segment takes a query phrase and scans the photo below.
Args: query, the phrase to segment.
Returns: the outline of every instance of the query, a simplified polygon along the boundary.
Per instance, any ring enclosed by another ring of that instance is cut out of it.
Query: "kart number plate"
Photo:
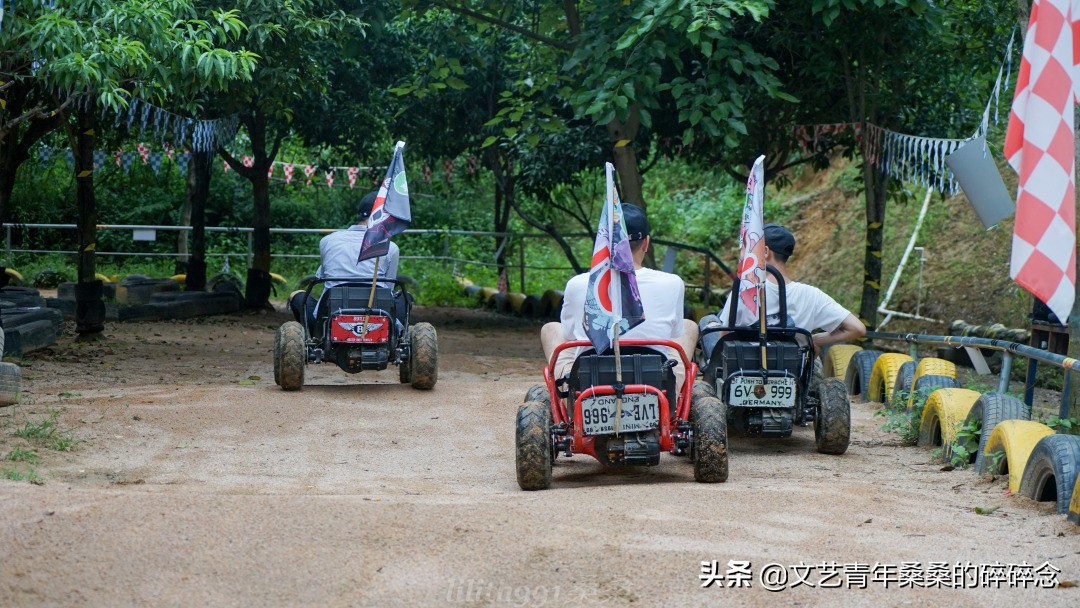
[[[389,341],[389,319],[383,316],[371,315],[336,315],[331,320],[331,341],[338,343],[382,343]]]
[[[747,407],[774,407],[783,408],[794,407],[796,395],[796,383],[795,378],[787,377],[770,378],[767,384],[763,384],[761,377],[743,376],[737,376],[730,379],[729,405]]]
[[[622,401],[621,416],[618,432],[623,433],[645,431],[657,428],[660,414],[658,396],[650,393],[623,394]],[[614,395],[587,397],[582,400],[583,432],[587,435],[615,434],[616,400]]]

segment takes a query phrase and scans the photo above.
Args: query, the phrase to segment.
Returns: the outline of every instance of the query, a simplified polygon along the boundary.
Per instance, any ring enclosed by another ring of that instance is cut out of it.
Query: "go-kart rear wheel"
[[[285,323],[279,328],[276,343],[275,367],[277,371],[276,378],[282,389],[291,391],[300,390],[303,386],[306,361],[306,352],[303,327],[297,321],[290,321]]]
[[[550,396],[546,387],[540,384],[535,384],[527,392],[523,402],[537,401],[544,403],[550,410]]]
[[[430,323],[419,323],[409,328],[410,342],[410,360],[409,365],[411,377],[411,384],[414,389],[429,390],[433,388],[437,381],[438,370],[437,363],[438,351],[436,330]]]
[[[846,386],[839,378],[825,378],[814,383],[810,391],[817,393],[820,405],[814,421],[815,439],[817,451],[821,453],[838,455],[846,452],[850,441],[851,411]]]
[[[551,485],[552,469],[552,451],[551,432],[552,420],[550,407],[539,401],[530,401],[519,406],[516,422],[516,451],[515,455],[517,478],[520,488],[527,491],[548,489]]]
[[[692,437],[691,456],[693,463],[695,481],[703,483],[716,483],[726,481],[728,477],[729,463],[726,413],[724,404],[716,397],[704,396],[694,401],[691,407]]]

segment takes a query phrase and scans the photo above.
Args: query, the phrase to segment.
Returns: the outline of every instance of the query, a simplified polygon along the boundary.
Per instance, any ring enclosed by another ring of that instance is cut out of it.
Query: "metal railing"
[[[511,251],[517,247],[517,263],[506,260],[503,265],[508,271],[517,270],[522,291],[525,290],[527,269],[538,270],[576,271],[570,264],[559,266],[543,266],[526,263],[525,239],[551,239],[549,234],[439,229],[409,229],[404,231],[404,235],[439,235],[443,236],[442,255],[402,255],[400,259],[430,261],[450,264],[494,268],[501,266],[495,259],[503,251]],[[687,284],[688,289],[702,288],[705,306],[709,305],[713,287],[722,285],[714,274],[714,264],[730,279],[733,271],[711,251],[701,247],[660,239],[653,239],[652,243],[702,256],[703,260],[703,283],[699,285]],[[76,224],[16,223],[5,223],[5,255],[10,264],[14,254],[78,254],[75,250],[53,249],[21,249],[13,247],[13,230],[43,229],[64,230],[77,230]],[[492,261],[465,259],[453,255],[452,238],[475,237],[505,239],[501,247],[495,254]],[[245,252],[207,253],[205,257],[244,257],[250,267],[254,256],[253,243],[254,227],[213,227],[207,226],[206,233],[239,233],[248,235]],[[97,224],[96,229],[102,231],[123,230],[135,233],[139,231],[155,231],[154,238],[147,241],[156,241],[156,231],[189,233],[193,226],[110,224]],[[97,250],[96,256],[166,257],[186,260],[190,254],[186,252],[123,252]],[[340,230],[329,228],[270,228],[270,234],[327,234]],[[273,253],[272,258],[320,259],[318,254]],[[562,236],[568,239],[593,239],[593,235],[584,233],[570,233]]]
[[[1070,384],[1070,371],[1080,370],[1080,361],[1072,358],[1020,343],[996,339],[963,336],[929,335],[908,333],[906,334],[868,331],[865,336],[870,339],[901,341],[909,343],[912,358],[917,360],[917,346],[920,345],[990,349],[1002,352],[1002,362],[998,380],[998,392],[1003,394],[1008,391],[1014,356],[1021,356],[1037,362],[1051,365],[1065,370],[1059,418],[1068,418],[1068,399]],[[1025,386],[1025,403],[1030,407],[1033,402],[1033,386]]]

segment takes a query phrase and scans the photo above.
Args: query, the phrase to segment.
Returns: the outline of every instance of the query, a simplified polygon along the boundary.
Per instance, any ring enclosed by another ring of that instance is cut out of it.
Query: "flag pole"
[[[767,385],[768,381],[767,350],[766,307],[765,280],[759,280],[757,288],[759,300],[759,337],[761,352],[761,360],[763,383]]]
[[[622,385],[622,375],[620,351],[619,341],[620,323],[618,318],[613,327],[613,345],[615,357],[616,377],[616,385]],[[616,403],[615,434],[618,437],[620,430],[621,417],[622,409],[622,401],[620,391],[616,390]]]
[[[373,276],[369,294],[369,298],[367,306],[368,310],[372,307],[376,286],[380,257],[375,257],[375,262]],[[369,314],[365,314],[362,320],[361,339],[366,338],[368,319]]]

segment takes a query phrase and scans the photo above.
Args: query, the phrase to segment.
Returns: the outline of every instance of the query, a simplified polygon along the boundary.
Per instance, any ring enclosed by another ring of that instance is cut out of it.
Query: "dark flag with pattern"
[[[357,261],[388,254],[391,237],[404,231],[411,223],[411,214],[408,187],[402,153],[404,142],[399,141],[396,145],[393,157],[377,196],[367,223],[367,227]]]

